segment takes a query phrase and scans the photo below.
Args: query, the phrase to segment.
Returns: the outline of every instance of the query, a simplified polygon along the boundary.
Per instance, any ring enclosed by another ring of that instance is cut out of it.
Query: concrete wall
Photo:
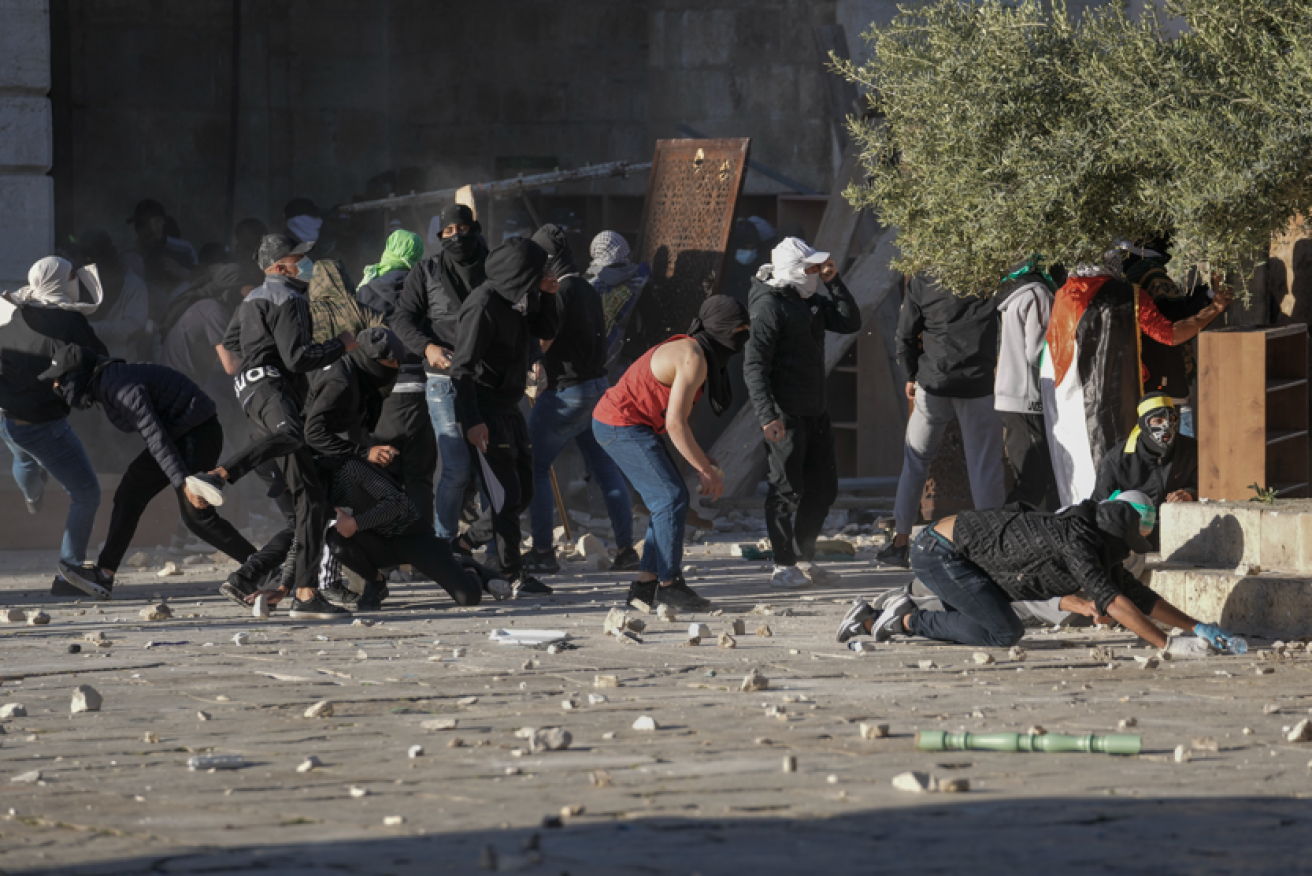
[[[13,290],[25,284],[30,264],[52,251],[54,230],[53,187],[48,175],[52,159],[51,108],[47,95],[50,89],[49,9],[46,0],[0,0],[0,289]]]

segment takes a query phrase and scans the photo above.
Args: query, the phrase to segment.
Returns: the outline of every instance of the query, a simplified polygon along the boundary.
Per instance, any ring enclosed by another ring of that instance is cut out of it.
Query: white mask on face
[[[818,273],[807,274],[806,269],[810,266],[805,259],[820,256],[827,257],[827,254],[818,253],[799,239],[790,237],[785,239],[772,251],[772,262],[773,278],[768,281],[771,285],[778,287],[791,287],[797,290],[801,298],[810,298],[818,289]]]

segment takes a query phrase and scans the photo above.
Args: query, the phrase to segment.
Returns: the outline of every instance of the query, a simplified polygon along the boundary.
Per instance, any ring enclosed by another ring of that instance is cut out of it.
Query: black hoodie
[[[431,343],[451,351],[457,346],[457,325],[459,310],[475,289],[487,278],[485,259],[490,257],[485,245],[475,232],[442,241],[441,251],[420,260],[404,279],[402,289],[395,301],[395,310],[388,318],[388,324],[414,354],[426,361],[425,350]],[[429,374],[443,373],[424,364]]]
[[[606,376],[605,358],[606,346],[605,317],[599,292],[577,272],[564,230],[553,224],[546,224],[531,239],[543,247],[550,259],[549,269],[561,280],[555,296],[560,317],[559,329],[549,348],[542,356],[549,389],[562,390]]]
[[[525,389],[530,357],[530,336],[545,340],[554,339],[559,325],[559,311],[554,295],[542,296],[537,290],[548,260],[547,253],[537,244],[524,238],[513,238],[492,251],[486,262],[487,281],[472,292],[459,312],[456,347],[452,358],[451,377],[455,386],[457,415],[464,431],[484,422],[484,414],[516,412]],[[525,313],[514,307],[523,300]]]
[[[391,392],[398,375],[397,369],[385,367],[370,357],[360,348],[355,348],[343,359],[311,374],[309,392],[305,406],[305,442],[316,455],[327,457],[366,456],[370,448],[369,433],[376,427],[385,398]]]

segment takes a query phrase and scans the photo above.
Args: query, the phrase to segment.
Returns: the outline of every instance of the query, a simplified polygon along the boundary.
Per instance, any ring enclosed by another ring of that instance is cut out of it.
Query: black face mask
[[[699,310],[698,317],[692,321],[688,334],[698,342],[705,352],[707,363],[706,385],[708,400],[714,414],[720,416],[732,403],[732,390],[727,371],[727,363],[730,358],[743,350],[749,336],[748,330],[737,331],[750,320],[745,307],[730,296],[714,295],[707,299]]]
[[[458,233],[449,237],[440,238],[442,250],[458,261],[466,261],[477,255],[479,242],[477,235],[472,232]]]

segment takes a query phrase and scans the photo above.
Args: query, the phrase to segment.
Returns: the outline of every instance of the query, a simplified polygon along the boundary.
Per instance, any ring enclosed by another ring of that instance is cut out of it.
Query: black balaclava
[[[513,305],[525,301],[528,312],[535,310],[539,286],[548,262],[548,253],[540,246],[527,238],[511,238],[490,253],[485,264],[487,282],[498,295]]]
[[[74,345],[61,345],[55,352],[50,367],[39,375],[39,379],[52,382],[58,380],[60,385],[53,389],[71,409],[89,409],[95,401],[93,390],[95,380],[106,366],[124,361],[100,356],[90,348]]]
[[[749,323],[749,312],[738,300],[726,295],[712,295],[703,302],[696,317],[691,324],[687,333],[702,346],[707,362],[706,388],[711,409],[715,415],[720,416],[732,403],[732,389],[727,369],[729,358],[743,350],[749,336],[749,331],[736,332],[736,329]]]
[[[368,390],[365,394],[365,409],[364,426],[371,431],[376,427],[384,401],[391,393],[399,373],[399,368],[382,365],[381,360],[392,359],[398,362],[404,357],[402,344],[394,333],[384,327],[371,327],[356,334],[358,346],[347,355]]]
[[[1097,503],[1096,510],[1096,525],[1103,535],[1109,551],[1114,557],[1132,550],[1139,553],[1151,553],[1153,549],[1141,532],[1142,519],[1138,510],[1128,502],[1110,500]]]
[[[462,300],[475,288],[483,283],[486,278],[484,264],[489,252],[480,234],[481,228],[469,207],[461,204],[450,204],[441,211],[441,229],[453,224],[469,226],[470,230],[447,238],[438,237],[442,252],[439,261],[445,279],[454,280],[458,297]]]
[[[531,239],[545,250],[549,258],[547,269],[558,279],[578,273],[568,241],[567,232],[559,226],[550,223],[543,226],[533,234]]]
[[[1155,392],[1142,397],[1137,409],[1139,414],[1138,423],[1131,436],[1132,441],[1137,437],[1140,447],[1155,456],[1170,457],[1179,433],[1179,415],[1170,396],[1160,392]],[[1167,415],[1168,423],[1164,426],[1149,426],[1149,419]]]

